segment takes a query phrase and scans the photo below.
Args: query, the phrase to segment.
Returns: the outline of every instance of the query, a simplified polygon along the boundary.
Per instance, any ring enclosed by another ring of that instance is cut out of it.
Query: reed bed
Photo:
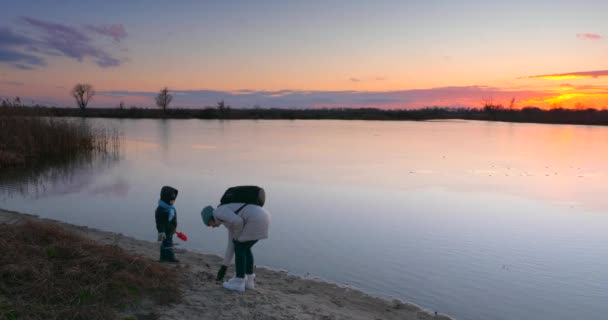
[[[78,156],[96,153],[104,153],[116,151],[119,145],[119,133],[105,128],[95,128],[83,119],[72,119],[36,116],[24,116],[17,114],[16,109],[10,108],[0,108],[0,168],[29,165],[44,162],[57,161],[74,158]]]

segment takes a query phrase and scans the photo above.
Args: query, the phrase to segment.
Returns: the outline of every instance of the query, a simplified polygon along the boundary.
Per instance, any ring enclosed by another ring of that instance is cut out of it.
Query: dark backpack
[[[263,188],[256,186],[236,186],[230,188],[226,190],[220,201],[220,205],[231,203],[236,203],[253,204],[262,207],[265,202],[265,192]]]

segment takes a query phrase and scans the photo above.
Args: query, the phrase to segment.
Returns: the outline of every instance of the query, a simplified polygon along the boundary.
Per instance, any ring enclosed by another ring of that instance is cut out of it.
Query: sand
[[[147,303],[130,313],[135,313],[138,319],[300,319],[330,320],[349,319],[373,320],[378,319],[398,319],[402,320],[425,319],[451,319],[443,314],[434,315],[414,305],[395,300],[391,301],[371,296],[357,290],[311,279],[300,278],[287,273],[260,268],[256,270],[256,289],[241,293],[228,291],[215,281],[215,275],[221,263],[220,257],[183,250],[179,250],[177,255],[182,263],[170,267],[180,274],[184,296],[181,303],[162,307]],[[58,225],[104,244],[115,244],[132,253],[154,259],[158,258],[158,243],[139,240],[119,234],[81,226],[77,226],[34,216],[0,209],[0,223],[15,223],[25,219],[34,219]],[[233,267],[228,270],[228,275],[233,274]]]

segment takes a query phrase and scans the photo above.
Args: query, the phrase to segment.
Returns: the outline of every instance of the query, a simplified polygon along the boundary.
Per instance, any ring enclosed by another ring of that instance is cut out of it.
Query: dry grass
[[[178,301],[180,296],[176,274],[166,267],[146,258],[131,255],[116,246],[99,244],[55,225],[32,221],[27,221],[16,225],[0,225],[0,319],[112,319],[117,317],[117,312],[135,306],[143,299],[151,299],[156,303],[164,304]]]
[[[87,122],[47,117],[29,117],[16,115],[15,108],[0,108],[0,168],[27,165],[39,162],[58,161],[96,152],[106,152],[118,145],[118,134],[102,129],[92,128]]]

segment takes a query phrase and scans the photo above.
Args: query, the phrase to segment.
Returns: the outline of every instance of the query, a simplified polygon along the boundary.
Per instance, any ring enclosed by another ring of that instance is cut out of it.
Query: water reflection
[[[110,169],[120,161],[120,155],[117,149],[108,153],[101,153],[97,152],[60,161],[48,162],[42,162],[32,167],[24,168],[14,168],[0,171],[0,200],[15,196],[30,198],[39,198],[49,196],[75,193],[92,184],[97,176]],[[118,189],[122,192],[128,191],[129,187],[124,180],[118,181],[112,186],[98,187],[91,192],[101,193],[116,192],[110,189]]]
[[[171,121],[166,119],[162,119],[158,121],[159,131],[158,129],[159,137],[159,143],[161,147],[162,154],[163,160],[167,161],[169,157],[170,148],[171,134]]]

